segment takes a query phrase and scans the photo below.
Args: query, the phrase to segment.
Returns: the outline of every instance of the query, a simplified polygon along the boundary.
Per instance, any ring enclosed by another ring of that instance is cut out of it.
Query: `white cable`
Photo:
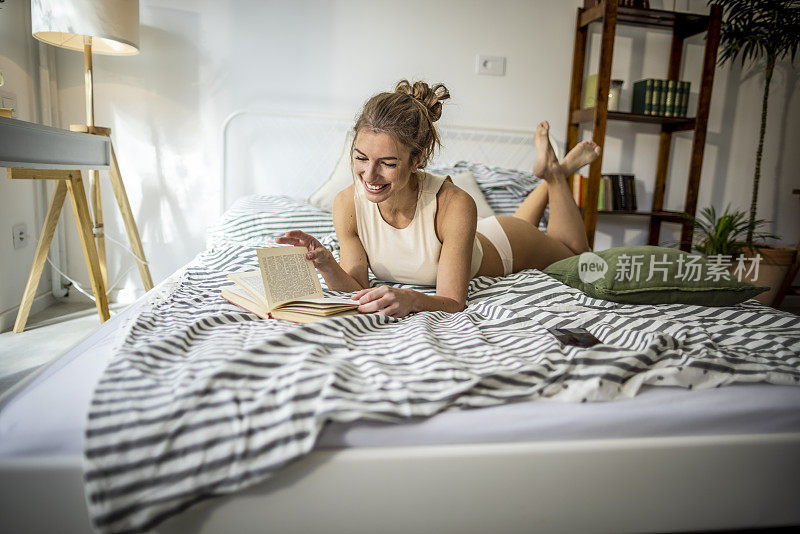
[[[54,263],[50,260],[49,255],[46,258],[47,262],[62,276],[71,282],[74,287],[81,293],[85,295],[93,301],[96,300],[93,294],[86,291],[78,282],[71,278],[65,273],[56,267]],[[111,291],[117,287],[124,278],[136,265],[132,265],[120,275],[116,279],[106,292],[106,295],[109,295]]]
[[[109,235],[105,235],[105,238],[111,241],[124,249],[129,253],[137,260],[141,263],[145,265],[149,265],[148,261],[141,258],[131,249],[129,245],[116,240]]]
[[[50,259],[48,254],[46,258],[47,262],[62,276],[68,280],[78,291],[94,301],[96,300],[93,294],[88,292],[76,281],[58,268]],[[106,234],[105,238],[109,240],[113,243],[121,247],[128,252],[144,265],[150,265],[147,261],[142,259],[126,244],[120,242]],[[131,265],[130,267],[117,277],[113,284],[111,284],[106,292],[107,297],[112,291],[136,265]]]
[[[50,259],[49,254],[46,258],[47,261],[51,266],[54,269],[63,277],[70,281],[73,286],[81,293],[85,295],[93,301],[96,300],[93,294],[89,293],[82,288],[78,282],[71,278],[65,273],[58,268]]]

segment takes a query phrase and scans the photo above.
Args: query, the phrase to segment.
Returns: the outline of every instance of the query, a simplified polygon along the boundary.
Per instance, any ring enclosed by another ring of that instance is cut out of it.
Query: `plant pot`
[[[768,305],[772,305],[782,285],[787,273],[794,263],[798,252],[797,248],[779,245],[765,244],[755,244],[753,249],[746,248],[741,252],[748,260],[757,254],[761,256],[757,277],[749,276],[742,276],[742,280],[752,283],[759,286],[769,287],[771,289],[758,295],[753,299]]]

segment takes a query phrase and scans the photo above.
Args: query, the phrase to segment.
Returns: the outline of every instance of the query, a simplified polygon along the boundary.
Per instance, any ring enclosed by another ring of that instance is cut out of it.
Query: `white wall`
[[[4,169],[0,169],[0,281],[0,332],[12,326],[30,270],[42,220],[43,207],[40,202],[39,184],[26,180],[7,180]],[[37,45],[30,32],[29,7],[27,2],[17,0],[0,3],[0,67],[6,83],[0,89],[0,93],[15,95],[17,102],[17,119],[37,121],[37,73],[38,63],[34,54],[38,53]],[[12,226],[26,223],[29,236],[27,247],[13,249]],[[44,299],[50,291],[49,269],[45,269],[36,295]]]
[[[121,167],[155,280],[161,280],[203,248],[205,228],[217,214],[221,140],[219,131],[226,116],[243,106],[319,112],[352,117],[368,95],[390,88],[400,77],[446,82],[454,98],[444,112],[445,122],[477,126],[531,128],[542,119],[550,119],[555,137],[564,139],[575,13],[580,1],[443,0],[437,1],[238,1],[141,0],[141,53],[133,57],[95,57],[96,124],[111,127]],[[734,66],[717,69],[699,205],[748,207],[761,98],[761,79]],[[790,194],[797,183],[800,154],[791,148],[800,140],[800,126],[786,117],[798,116],[792,81],[781,74],[774,80],[758,214],[775,221],[773,230],[789,245],[800,239],[800,200]],[[659,131],[651,125],[612,124],[608,131],[604,172],[634,172],[645,185],[641,201],[646,206],[651,196]],[[613,76],[626,79],[625,106],[633,80],[666,74],[669,34],[621,27],[616,38]],[[57,55],[62,120],[66,123],[83,121],[82,56],[78,53],[60,50]],[[601,218],[595,248],[646,242],[647,223],[626,218],[620,223]],[[666,205],[676,209],[682,206],[691,134],[677,134]],[[507,56],[506,77],[477,76],[473,73],[475,54]],[[699,84],[702,37],[694,37],[687,46],[683,77],[692,81],[695,95]],[[121,238],[125,235],[108,187],[105,192],[107,234]],[[70,243],[70,272],[78,278],[87,279],[75,233]],[[132,264],[112,249],[108,259],[112,274]],[[705,9],[705,1],[677,1],[678,8]],[[141,287],[135,270],[128,275],[127,288]],[[586,73],[596,71],[595,60]]]

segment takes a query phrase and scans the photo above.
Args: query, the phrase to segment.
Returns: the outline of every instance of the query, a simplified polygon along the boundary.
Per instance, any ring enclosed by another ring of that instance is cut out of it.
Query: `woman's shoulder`
[[[338,202],[340,204],[345,204],[354,205],[354,196],[355,188],[354,184],[350,184],[349,186],[343,189],[336,194],[334,198],[334,208]]]
[[[448,180],[445,180],[438,192],[437,197],[437,201],[440,210],[446,214],[452,212],[468,214],[474,211],[477,215],[477,208],[474,199],[466,192]]]
[[[338,192],[334,198],[333,205],[333,213],[335,216],[338,211],[351,212],[355,211],[354,187],[353,183],[346,188]]]

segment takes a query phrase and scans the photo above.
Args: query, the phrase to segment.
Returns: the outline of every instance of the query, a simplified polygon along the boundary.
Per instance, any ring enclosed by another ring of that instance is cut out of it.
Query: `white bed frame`
[[[346,533],[441,532],[477,533],[492,532],[674,532],[800,525],[800,433],[645,438],[317,450],[262,483],[236,495],[209,500],[162,524],[157,533],[338,532]],[[258,112],[240,112],[227,119],[223,132],[223,208],[238,195],[270,191],[305,198],[328,174],[339,156],[349,122],[337,119]],[[90,523],[84,505],[80,457],[0,461],[0,530],[7,532],[88,532]],[[443,129],[445,147],[437,161],[471,160],[513,168],[530,168],[533,158],[530,132],[507,132],[451,127]],[[305,134],[289,133],[287,123],[305,128]],[[45,464],[51,467],[43,473],[35,469]]]
[[[221,208],[226,210],[236,198],[251,194],[285,195],[305,199],[329,177],[342,153],[346,137],[352,126],[352,121],[345,118],[320,115],[243,110],[231,114],[224,123],[222,130],[223,153],[220,188]],[[429,165],[454,163],[461,160],[514,169],[531,170],[537,154],[533,144],[533,130],[505,130],[448,125],[439,127],[442,146]],[[562,145],[551,138],[556,154],[560,157]]]
[[[168,521],[154,531],[161,534],[276,533],[456,533],[519,532],[556,533],[638,533],[697,531],[791,525],[799,523],[798,434],[671,438],[567,441],[529,443],[369,448],[315,451],[275,475],[272,479],[232,496],[219,498],[201,504]],[[2,465],[2,508],[15,512],[0,518],[5,533],[83,533],[92,531],[84,502],[80,458],[69,457]]]

